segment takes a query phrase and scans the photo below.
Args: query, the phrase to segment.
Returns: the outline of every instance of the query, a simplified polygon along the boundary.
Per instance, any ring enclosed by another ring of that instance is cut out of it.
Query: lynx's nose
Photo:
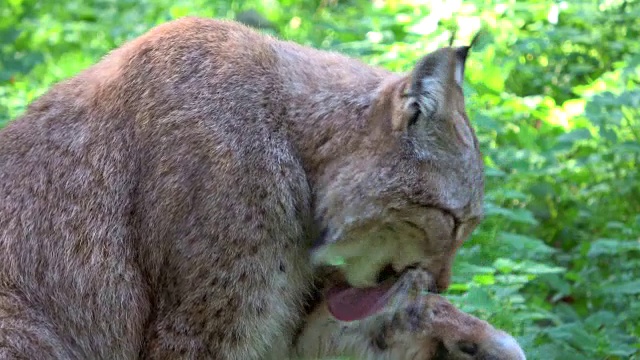
[[[479,344],[476,344],[465,341],[458,343],[457,350],[462,353],[473,359],[507,360],[526,360],[525,354],[515,339],[511,336],[501,331],[498,331],[492,336],[486,339]]]

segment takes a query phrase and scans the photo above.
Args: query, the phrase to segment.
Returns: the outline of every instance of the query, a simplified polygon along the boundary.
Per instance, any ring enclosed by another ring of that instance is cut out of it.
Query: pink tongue
[[[347,322],[351,321],[360,320],[378,312],[384,307],[388,297],[387,294],[391,284],[386,284],[375,287],[365,288],[356,288],[346,287],[348,288],[331,289],[327,294],[328,308],[331,314],[338,320]]]

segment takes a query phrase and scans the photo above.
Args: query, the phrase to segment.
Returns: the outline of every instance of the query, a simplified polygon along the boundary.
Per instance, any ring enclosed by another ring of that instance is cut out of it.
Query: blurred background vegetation
[[[276,36],[316,47],[339,51],[396,71],[408,71],[417,58],[446,43],[456,27],[458,44],[465,44],[481,26],[486,33],[469,59],[465,88],[468,98],[468,111],[478,133],[486,165],[486,220],[460,252],[454,271],[455,282],[447,295],[458,306],[517,336],[531,359],[640,359],[640,122],[639,116],[640,95],[640,2],[634,1],[473,0],[469,1],[367,0],[266,0],[262,1],[90,0],[37,1],[33,0],[0,0],[0,126],[19,115],[29,103],[54,83],[93,64],[113,48],[137,36],[157,24],[188,15],[240,19]]]

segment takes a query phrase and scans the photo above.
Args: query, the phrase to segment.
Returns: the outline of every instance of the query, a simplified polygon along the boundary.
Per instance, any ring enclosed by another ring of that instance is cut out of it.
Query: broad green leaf
[[[640,294],[640,280],[635,280],[631,281],[628,281],[616,283],[604,286],[600,290],[601,292],[612,295],[633,295]]]

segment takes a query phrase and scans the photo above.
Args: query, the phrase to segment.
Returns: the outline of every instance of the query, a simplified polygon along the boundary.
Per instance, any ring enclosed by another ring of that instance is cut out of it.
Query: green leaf
[[[591,139],[592,137],[590,132],[586,129],[582,128],[583,129],[577,129],[564,134],[560,135],[557,139],[559,143],[568,143],[572,144],[578,141]]]
[[[512,260],[511,259],[499,258],[493,264],[494,267],[499,271],[503,273],[511,273],[517,266],[517,264]]]
[[[485,206],[485,211],[487,216],[500,216],[505,218],[511,221],[519,223],[523,223],[533,225],[537,225],[538,223],[529,210],[525,209],[509,209],[500,207],[491,203],[487,203]]]
[[[556,250],[546,244],[542,240],[530,236],[507,232],[502,231],[498,235],[497,240],[502,245],[509,246],[515,253],[524,255],[525,256],[529,256],[532,254],[542,254],[546,255],[554,253]]]
[[[497,305],[492,299],[488,292],[484,288],[474,287],[473,286],[463,298],[463,302],[468,310],[466,311],[475,311],[480,310],[490,312],[494,311],[497,307]]]
[[[606,294],[613,295],[633,295],[640,294],[640,280],[621,282],[605,286],[600,289],[601,292]]]
[[[495,284],[495,278],[493,274],[479,274],[481,275],[476,275],[473,277],[473,281],[478,284],[483,285],[491,285]]]
[[[616,239],[611,239],[601,238],[591,243],[587,256],[592,257],[596,257],[606,255],[620,255],[618,254],[634,251],[640,252],[640,241],[633,240],[629,241],[625,241]]]

